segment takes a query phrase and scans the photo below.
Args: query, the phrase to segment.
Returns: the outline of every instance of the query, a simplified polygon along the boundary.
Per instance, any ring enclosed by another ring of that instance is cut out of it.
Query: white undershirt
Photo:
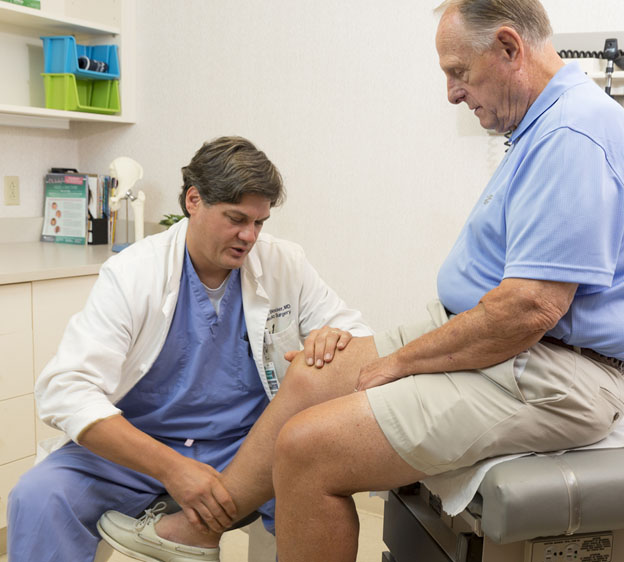
[[[230,275],[229,273],[220,286],[214,289],[213,289],[202,283],[217,315],[219,315],[220,304],[225,293]]]

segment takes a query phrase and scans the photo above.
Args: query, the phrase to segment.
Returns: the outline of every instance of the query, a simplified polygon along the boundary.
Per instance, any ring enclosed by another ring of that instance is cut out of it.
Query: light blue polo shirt
[[[445,307],[455,313],[474,308],[484,294],[497,286],[506,278],[522,278],[579,283],[579,288],[569,311],[549,334],[572,345],[590,348],[611,357],[624,358],[624,109],[590,80],[574,62],[557,73],[532,105],[511,138],[511,146],[474,208],[438,275],[438,294]]]

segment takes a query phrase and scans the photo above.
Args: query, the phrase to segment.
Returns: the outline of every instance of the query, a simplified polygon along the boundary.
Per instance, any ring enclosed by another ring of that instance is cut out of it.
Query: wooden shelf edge
[[[51,14],[34,9],[4,2],[0,2],[0,22],[4,22],[37,31],[46,34],[51,32],[56,33],[63,29],[72,30],[77,33],[103,34],[120,35],[120,30],[118,27],[103,25],[81,19]]]
[[[127,124],[135,124],[135,119],[122,115],[108,115],[104,114],[57,110],[35,107],[0,104],[0,125],[30,126],[32,127],[69,128],[69,123],[73,121]]]

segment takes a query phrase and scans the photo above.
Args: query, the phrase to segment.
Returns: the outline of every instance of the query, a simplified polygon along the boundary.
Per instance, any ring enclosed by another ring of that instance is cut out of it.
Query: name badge
[[[263,358],[263,365],[267,382],[270,390],[271,397],[274,397],[279,389],[279,382],[276,373],[275,366],[270,357],[268,347],[273,344],[273,339],[269,331],[265,329],[264,335]]]

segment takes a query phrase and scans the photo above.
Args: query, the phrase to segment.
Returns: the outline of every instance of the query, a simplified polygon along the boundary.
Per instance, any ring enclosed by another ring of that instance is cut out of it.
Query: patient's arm
[[[539,341],[548,330],[552,329],[567,311],[572,301],[578,284],[510,278],[503,280],[499,286],[488,292],[474,308],[456,316],[440,327],[409,343],[391,355],[374,361],[362,369],[358,385],[359,390],[381,385],[411,374],[433,373],[484,368],[504,361],[527,349]]]

